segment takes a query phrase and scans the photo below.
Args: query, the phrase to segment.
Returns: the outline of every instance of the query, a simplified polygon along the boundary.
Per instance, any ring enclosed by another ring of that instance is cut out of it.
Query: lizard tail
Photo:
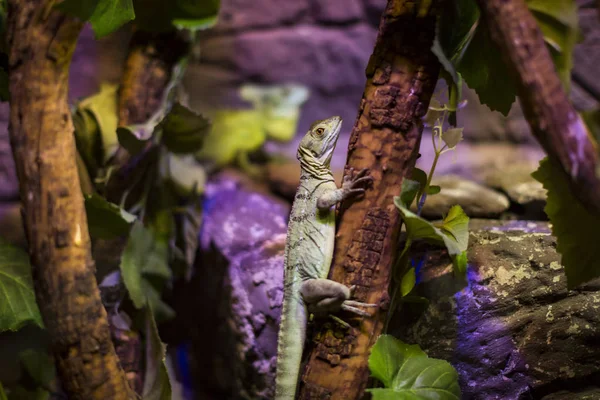
[[[275,400],[294,400],[296,394],[305,339],[306,335],[307,311],[303,301],[298,294],[296,296],[290,295],[285,295],[283,303],[280,326],[278,337],[277,362],[275,396]]]

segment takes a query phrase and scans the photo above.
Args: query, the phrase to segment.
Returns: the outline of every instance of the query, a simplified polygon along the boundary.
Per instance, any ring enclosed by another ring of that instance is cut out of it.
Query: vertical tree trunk
[[[551,56],[544,42],[543,36],[533,16],[528,9],[524,0],[478,0],[482,15],[488,26],[493,40],[501,50],[504,59],[516,78],[519,99],[524,113],[534,135],[549,156],[559,162],[570,177],[573,190],[579,199],[593,212],[600,212],[600,180],[596,175],[598,160],[597,146],[592,140],[586,126],[570,102],[555,69]]]
[[[422,129],[421,119],[425,114],[438,77],[440,63],[430,50],[434,39],[438,1],[389,0],[381,20],[377,41],[366,72],[367,82],[349,145],[347,167],[356,169],[369,168],[375,183],[362,199],[344,202],[340,208],[334,258],[330,278],[348,285],[356,285],[355,297],[360,301],[381,304],[381,308],[372,319],[356,319],[351,322],[353,326],[349,333],[337,327],[324,328],[317,334],[303,378],[300,398],[333,399],[348,400],[362,398],[369,375],[367,362],[370,348],[382,331],[384,318],[389,301],[388,289],[400,225],[399,214],[393,203],[393,197],[399,195],[403,177],[411,172],[417,159]]]
[[[69,399],[129,399],[133,397],[117,358],[111,339],[105,310],[102,305],[95,277],[85,210],[76,167],[76,153],[70,112],[67,104],[68,70],[71,58],[82,24],[53,10],[54,1],[30,0],[10,0],[8,4],[8,34],[10,73],[10,136],[19,179],[24,218],[32,265],[36,296],[44,322],[48,331],[60,378]]]

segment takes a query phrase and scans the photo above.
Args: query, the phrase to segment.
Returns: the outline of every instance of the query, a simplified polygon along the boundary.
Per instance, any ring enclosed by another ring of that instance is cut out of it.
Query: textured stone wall
[[[189,71],[185,84],[190,93],[192,105],[201,109],[236,104],[236,90],[241,83],[249,81],[270,84],[286,82],[297,82],[307,85],[311,90],[311,96],[303,110],[299,130],[304,131],[313,120],[340,114],[346,122],[344,131],[348,132],[353,125],[364,86],[366,65],[373,48],[380,14],[387,0],[353,0],[333,1],[301,0],[287,1],[265,0],[224,0],[217,28],[203,36],[195,55],[195,60]]]

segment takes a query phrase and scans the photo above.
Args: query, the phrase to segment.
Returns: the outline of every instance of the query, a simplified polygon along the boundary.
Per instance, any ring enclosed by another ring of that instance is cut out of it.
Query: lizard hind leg
[[[342,310],[348,311],[361,316],[370,316],[370,314],[357,308],[361,306],[366,307],[378,307],[374,304],[367,304],[349,300],[351,296],[351,289],[340,283],[327,279],[310,279],[302,283],[300,291],[309,312],[317,316],[324,316]]]

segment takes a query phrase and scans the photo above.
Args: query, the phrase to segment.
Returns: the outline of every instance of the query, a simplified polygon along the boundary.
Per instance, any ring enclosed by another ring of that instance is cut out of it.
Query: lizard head
[[[301,159],[308,153],[321,164],[328,167],[340,132],[342,122],[342,118],[338,116],[334,116],[327,119],[317,121],[313,123],[299,145],[297,158]]]

